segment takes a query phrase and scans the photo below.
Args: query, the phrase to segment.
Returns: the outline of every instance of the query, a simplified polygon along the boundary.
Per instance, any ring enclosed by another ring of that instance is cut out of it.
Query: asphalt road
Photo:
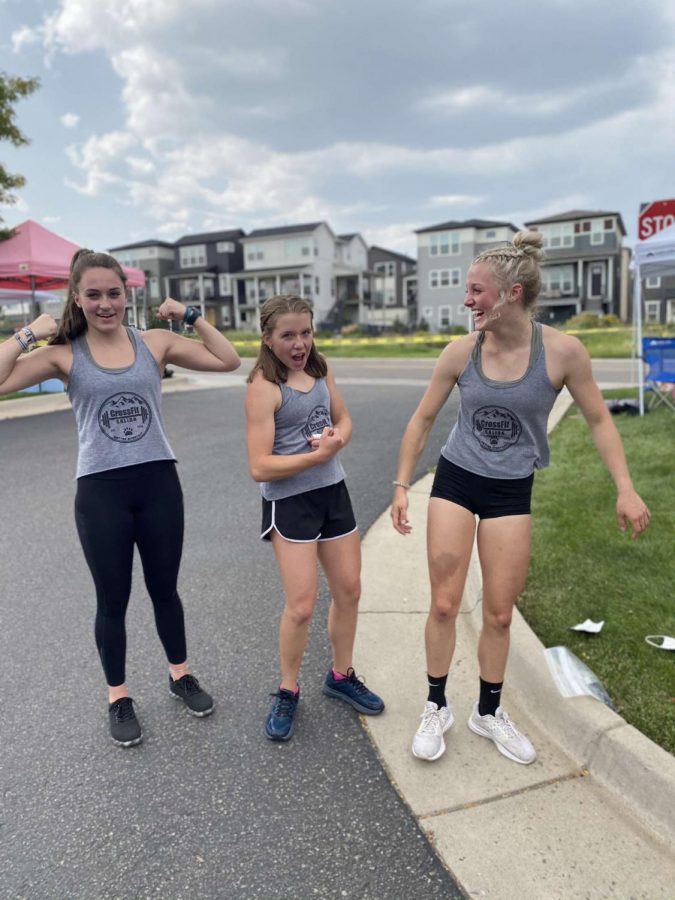
[[[283,600],[271,549],[259,541],[260,498],[246,471],[243,437],[243,387],[173,394],[164,398],[165,422],[177,456],[186,502],[186,541],[180,580],[192,668],[217,698],[217,710],[208,720],[195,720],[168,696],[166,667],[139,569],[128,615],[128,678],[146,736],[142,746],[124,751],[113,746],[108,737],[105,688],[93,640],[94,593],[76,535],[72,514],[76,441],[71,411],[0,422],[3,518],[0,545],[0,651],[3,661],[0,844],[0,896],[4,898],[162,898],[168,900],[207,898],[345,898],[403,900],[462,896],[426,841],[382,769],[369,740],[349,708],[322,696],[320,688],[330,657],[325,631],[327,596],[323,588],[300,681],[303,692],[296,735],[287,746],[266,742],[261,729],[277,679],[277,623]],[[421,393],[421,385],[344,384],[343,392],[355,422],[355,437],[343,456],[360,529],[364,532],[388,504],[401,432]],[[455,412],[452,401],[440,416],[417,474],[434,463]],[[372,684],[390,703],[397,702],[390,685]]]

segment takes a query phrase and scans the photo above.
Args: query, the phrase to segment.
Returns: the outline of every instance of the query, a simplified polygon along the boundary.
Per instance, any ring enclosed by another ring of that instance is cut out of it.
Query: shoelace
[[[498,730],[503,737],[507,738],[519,738],[520,734],[519,733],[509,718],[506,712],[502,710],[498,716],[495,716],[496,730]]]
[[[347,679],[353,686],[357,694],[362,694],[369,693],[369,690],[366,685],[364,677],[357,676],[353,668],[349,668],[347,674]]]
[[[118,722],[123,722],[135,718],[132,700],[128,697],[124,697],[114,703],[112,709],[113,714]]]
[[[198,679],[194,676],[188,673],[179,680],[185,688],[186,693],[191,694],[197,693],[201,691],[199,684]]]
[[[280,717],[286,717],[290,715],[296,702],[296,698],[290,691],[281,691],[271,694],[270,696],[277,698],[273,710],[273,715]]]
[[[429,708],[425,710],[421,716],[422,722],[418,732],[425,734],[436,734],[440,729],[440,721],[439,710]]]

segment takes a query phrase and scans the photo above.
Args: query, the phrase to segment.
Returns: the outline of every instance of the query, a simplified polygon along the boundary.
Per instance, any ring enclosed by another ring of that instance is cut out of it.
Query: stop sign
[[[638,222],[638,240],[644,240],[652,236],[658,232],[675,224],[675,199],[655,201],[644,205],[639,215]]]

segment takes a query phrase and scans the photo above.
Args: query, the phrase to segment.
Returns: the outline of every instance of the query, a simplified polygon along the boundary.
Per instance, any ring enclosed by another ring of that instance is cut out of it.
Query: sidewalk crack
[[[419,822],[458,811],[476,808],[495,802],[507,799],[541,789],[552,785],[590,776],[590,772],[585,768],[533,784],[479,800],[453,806],[418,815]]]

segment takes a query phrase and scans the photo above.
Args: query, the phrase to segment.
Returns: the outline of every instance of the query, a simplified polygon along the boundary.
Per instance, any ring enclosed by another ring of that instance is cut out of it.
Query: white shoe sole
[[[192,710],[183,699],[183,698],[177,695],[170,690],[169,689],[169,694],[174,700],[179,701],[183,703],[187,712],[192,716],[201,718],[206,717],[212,714],[215,708],[215,703],[207,710],[201,712]]]
[[[437,760],[445,753],[446,747],[443,735],[451,728],[454,723],[454,715],[452,715],[443,729],[441,737],[441,745],[439,751],[433,756],[425,756],[416,752],[414,746],[414,741],[412,747],[412,755],[419,759],[430,762]]]
[[[489,739],[503,756],[519,764],[528,765],[532,763],[536,760],[536,754],[532,759],[524,760],[516,756],[501,744],[487,731],[483,729],[470,718],[468,721],[468,728],[474,733],[482,737]]]

